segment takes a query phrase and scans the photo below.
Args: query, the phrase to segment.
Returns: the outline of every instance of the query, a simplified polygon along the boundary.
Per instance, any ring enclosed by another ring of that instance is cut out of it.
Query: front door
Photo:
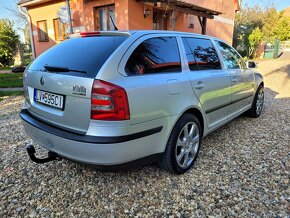
[[[206,114],[207,121],[209,129],[212,129],[226,122],[227,122],[231,99],[231,82],[229,74],[226,70],[222,69],[218,56],[212,43],[210,39],[200,38],[187,37],[183,39],[183,43],[185,47],[185,50],[189,67],[189,71],[188,74],[191,81],[192,87],[202,106]]]
[[[254,77],[252,71],[247,69],[244,61],[238,53],[230,46],[225,43],[220,41],[216,41],[216,43],[220,49],[223,59],[224,63],[228,69],[228,71],[231,77],[232,88],[232,92],[231,109],[229,118],[234,117],[239,114],[246,109],[250,107],[254,96]]]

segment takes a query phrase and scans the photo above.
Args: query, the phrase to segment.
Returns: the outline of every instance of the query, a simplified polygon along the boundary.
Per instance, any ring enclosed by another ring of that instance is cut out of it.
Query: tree
[[[255,57],[255,51],[257,47],[261,41],[269,42],[273,42],[275,39],[284,40],[290,39],[290,18],[286,17],[283,12],[279,12],[273,7],[264,8],[260,8],[259,6],[250,7],[242,8],[241,12],[236,16],[234,30],[233,46],[244,56],[250,57]]]
[[[27,23],[24,28],[23,30],[24,34],[25,43],[28,44],[32,43],[30,41],[30,31],[29,27],[30,23]]]
[[[280,12],[278,21],[273,31],[274,33],[275,38],[281,40],[289,40],[290,38],[290,17],[284,16],[284,12]]]
[[[26,9],[22,7],[19,9],[23,11],[21,12],[25,12],[23,13],[21,13],[17,7],[16,8],[18,1],[16,0],[14,0],[14,4],[12,4],[16,6],[14,7],[5,7],[5,9],[9,11],[11,15],[15,17],[18,23],[18,26],[25,26],[28,22],[27,17],[23,14],[26,12]]]
[[[9,63],[13,58],[17,52],[17,46],[19,43],[19,37],[15,30],[13,28],[13,22],[7,19],[0,19],[0,63],[3,65],[8,65]]]
[[[262,33],[259,27],[256,27],[249,36],[248,38],[249,44],[249,52],[248,56],[251,57],[255,51],[257,47],[261,41],[262,37]]]
[[[250,52],[249,51],[249,36],[252,32],[257,27],[261,29],[263,25],[263,9],[258,6],[252,8],[250,7],[246,7],[241,10],[237,15],[235,19],[234,33],[233,40],[233,46],[244,56],[248,56]]]

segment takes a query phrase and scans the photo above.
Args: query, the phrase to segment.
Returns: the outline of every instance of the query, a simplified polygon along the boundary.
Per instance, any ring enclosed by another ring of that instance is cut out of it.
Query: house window
[[[115,19],[115,6],[113,5],[108,5],[110,6],[96,7],[95,10],[95,29],[98,30],[102,31],[111,30],[115,30],[114,24],[116,24]]]
[[[55,39],[58,40],[64,40],[64,39],[66,35],[65,25],[63,24],[59,18],[57,18],[53,20],[54,27]]]
[[[37,21],[38,38],[38,41],[41,42],[45,42],[49,41],[48,36],[47,25],[47,21],[45,20],[41,21]]]

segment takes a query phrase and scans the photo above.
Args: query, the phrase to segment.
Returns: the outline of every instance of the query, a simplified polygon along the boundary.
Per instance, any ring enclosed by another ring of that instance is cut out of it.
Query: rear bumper
[[[20,114],[26,132],[32,139],[43,147],[50,151],[52,151],[65,158],[88,164],[99,165],[117,165],[129,162],[149,156],[162,153],[164,147],[163,142],[162,131],[163,127],[162,126],[129,135],[104,137],[102,136],[95,136],[81,135],[60,129],[47,124],[33,117],[27,110],[23,109]]]

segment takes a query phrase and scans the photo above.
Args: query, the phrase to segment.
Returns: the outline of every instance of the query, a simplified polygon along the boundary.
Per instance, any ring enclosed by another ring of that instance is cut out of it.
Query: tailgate
[[[89,126],[91,114],[91,90],[94,79],[103,65],[111,55],[128,37],[120,35],[107,36],[99,35],[95,37],[75,38],[66,40],[43,53],[38,58],[34,60],[25,73],[25,94],[29,112],[37,118],[52,125],[75,132],[83,134],[87,132]]]
[[[28,70],[26,73],[26,81],[25,94],[29,112],[36,117],[41,120],[52,125],[60,127],[64,129],[82,134],[86,134],[90,122],[91,98],[91,90],[94,79],[82,77],[46,72],[38,71],[32,71]],[[60,105],[60,98],[62,98],[62,108],[58,104],[54,105],[50,102],[58,101]],[[46,98],[41,102],[40,94],[47,95],[47,102],[45,102]],[[48,99],[49,95],[51,99]]]

